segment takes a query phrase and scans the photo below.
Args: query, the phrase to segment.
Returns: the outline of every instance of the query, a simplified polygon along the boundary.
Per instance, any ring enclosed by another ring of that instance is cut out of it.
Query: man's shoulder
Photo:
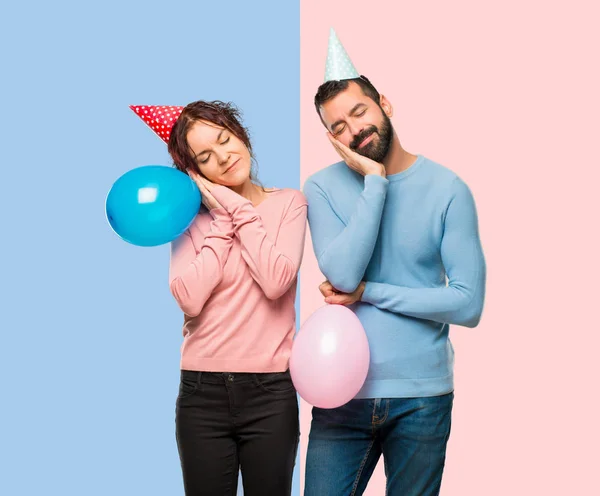
[[[432,160],[425,158],[427,166],[426,167],[430,175],[431,184],[440,190],[440,194],[446,193],[449,198],[452,198],[455,194],[465,192],[470,194],[470,188],[458,173],[457,173],[448,167],[440,164]]]
[[[448,167],[424,156],[424,170],[434,178],[438,184],[450,184],[454,182],[458,177],[456,173]]]

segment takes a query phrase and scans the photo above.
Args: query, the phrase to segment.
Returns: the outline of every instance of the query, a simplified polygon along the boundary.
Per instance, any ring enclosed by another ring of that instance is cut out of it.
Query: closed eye
[[[204,164],[207,163],[210,157],[210,154],[208,154],[206,158],[203,160],[199,161],[200,164]],[[228,138],[226,139],[220,143],[220,145],[224,145],[228,143],[230,141],[230,137],[226,137]]]
[[[333,134],[334,136],[338,136],[338,135],[342,134],[346,127],[347,126],[343,125],[339,127],[338,128]]]

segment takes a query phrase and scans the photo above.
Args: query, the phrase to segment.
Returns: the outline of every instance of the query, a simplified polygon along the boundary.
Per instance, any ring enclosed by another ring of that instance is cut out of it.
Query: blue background
[[[128,108],[129,104],[182,105],[197,99],[233,100],[243,111],[258,158],[260,179],[267,186],[299,188],[299,1],[216,2],[192,2],[14,3],[2,8],[3,25],[0,37],[2,55],[0,212],[2,217],[0,326],[1,436],[0,495],[183,495],[174,431],[175,401],[178,387],[182,316],[168,289],[168,247],[141,248],[126,244],[111,231],[104,214],[104,199],[114,180],[129,169],[148,164],[171,164],[164,143]],[[299,494],[299,480],[295,478],[295,494]]]

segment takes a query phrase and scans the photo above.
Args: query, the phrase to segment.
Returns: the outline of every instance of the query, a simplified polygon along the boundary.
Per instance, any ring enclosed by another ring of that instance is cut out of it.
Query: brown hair
[[[348,88],[350,82],[354,82],[359,85],[364,95],[372,99],[376,104],[380,106],[380,94],[367,77],[361,75],[360,77],[346,80],[334,80],[323,83],[318,89],[314,98],[314,102],[317,113],[320,115],[320,106]]]
[[[255,161],[248,129],[241,124],[241,111],[231,102],[214,101],[210,102],[200,100],[188,104],[177,119],[171,131],[168,146],[168,151],[172,158],[176,168],[185,173],[191,169],[201,174],[187,141],[187,135],[194,123],[201,120],[213,123],[228,130],[244,143],[250,153],[251,160]],[[251,171],[250,177],[253,182],[258,182],[255,174]]]

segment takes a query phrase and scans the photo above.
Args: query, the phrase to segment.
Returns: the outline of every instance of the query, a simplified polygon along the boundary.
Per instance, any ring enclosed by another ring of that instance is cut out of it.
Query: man
[[[328,278],[320,287],[327,303],[349,305],[362,322],[369,340],[371,360],[367,381],[354,400],[334,410],[314,408],[306,463],[305,496],[362,495],[379,459],[383,454],[389,496],[423,496],[439,494],[451,421],[453,398],[453,350],[448,336],[450,323],[473,328],[479,323],[484,301],[486,269],[478,232],[476,208],[469,188],[456,174],[426,158],[405,152],[391,123],[393,105],[363,76],[359,76],[332,30],[325,82],[315,96],[315,107],[328,133],[328,138],[343,160],[312,175],[304,186],[314,250],[322,273]]]

